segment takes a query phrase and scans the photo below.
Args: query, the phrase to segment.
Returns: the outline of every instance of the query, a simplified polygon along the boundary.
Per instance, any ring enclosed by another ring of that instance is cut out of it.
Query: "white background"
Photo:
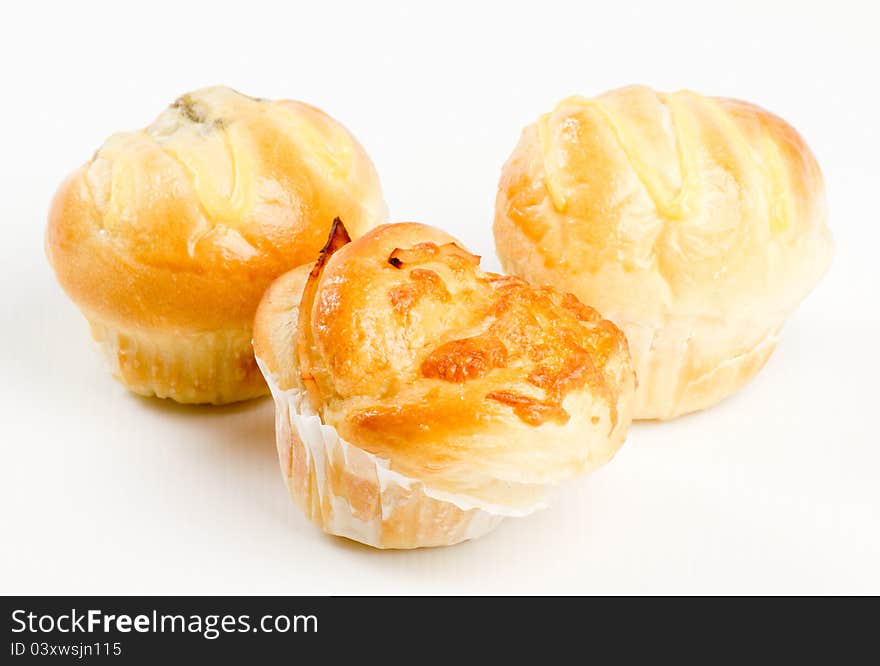
[[[429,8],[368,2],[338,5],[322,2],[265,4],[251,0],[234,3],[14,3],[4,8],[0,28],[2,155],[0,159],[2,254],[0,533],[0,593],[783,593],[880,592],[880,438],[878,434],[880,237],[877,6],[874,2],[645,3],[641,8],[622,2],[437,3]],[[455,547],[413,552],[379,552],[322,534],[290,502],[274,457],[272,404],[269,399],[226,408],[188,408],[132,396],[110,378],[91,343],[84,320],[55,283],[42,251],[45,216],[54,187],[113,131],[144,126],[181,92],[219,82],[261,97],[296,97],[322,107],[353,130],[375,160],[394,220],[414,219],[447,228],[496,269],[490,225],[497,177],[523,126],[570,93],[593,95],[631,82],[749,99],[785,117],[806,136],[825,172],[837,253],[830,273],[789,322],[777,352],[754,383],[715,409],[666,424],[637,424],[614,462],[570,488],[551,510],[505,524],[484,539]]]

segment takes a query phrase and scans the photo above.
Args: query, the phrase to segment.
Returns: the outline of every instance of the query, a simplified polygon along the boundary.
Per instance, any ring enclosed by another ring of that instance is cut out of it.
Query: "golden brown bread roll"
[[[520,278],[482,272],[478,260],[449,235],[426,225],[406,223],[380,226],[351,243],[340,224],[335,226],[318,262],[283,275],[270,287],[259,306],[254,325],[254,351],[276,399],[278,453],[284,475],[297,504],[324,530],[378,547],[403,548],[451,544],[483,534],[507,515],[523,515],[545,504],[547,487],[606,463],[621,445],[631,419],[634,378],[623,333],[568,293],[533,287]]]
[[[505,271],[573,293],[619,325],[627,335],[638,379],[635,418],[667,418],[711,406],[738,389],[761,369],[773,350],[783,321],[825,273],[832,254],[822,177],[814,157],[798,133],[781,119],[751,104],[733,99],[708,98],[686,91],[664,95],[643,87],[628,87],[590,99],[571,97],[524,130],[519,143],[503,169],[497,197],[494,230],[497,249]]]
[[[251,328],[256,306],[270,282],[286,271],[312,259],[322,246],[334,216],[344,216],[355,236],[384,221],[385,213],[378,177],[366,153],[346,129],[318,109],[300,102],[257,100],[220,86],[183,95],[144,130],[112,135],[88,163],[63,182],[52,204],[47,235],[47,253],[60,283],[84,313],[115,374],[132,391],[188,403],[224,403],[264,395],[268,390],[255,364],[251,346]]]

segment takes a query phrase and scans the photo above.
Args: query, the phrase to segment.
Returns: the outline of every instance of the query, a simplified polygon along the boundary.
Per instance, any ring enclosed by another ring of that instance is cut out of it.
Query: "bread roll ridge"
[[[499,258],[506,271],[571,292],[623,328],[640,349],[651,350],[650,339],[663,340],[679,357],[675,363],[658,362],[655,380],[642,374],[639,415],[664,417],[710,405],[755,374],[772,349],[783,321],[826,273],[833,251],[821,168],[801,135],[783,119],[750,102],[721,97],[706,97],[688,90],[664,94],[642,86],[630,86],[590,98],[570,96],[523,130],[519,143],[503,167],[496,200],[494,231]],[[712,384],[690,372],[712,373],[716,363],[728,365],[716,393],[701,389],[699,397],[684,388],[681,399],[652,410],[644,392],[660,395],[663,383],[670,387]],[[686,337],[679,344],[663,331],[673,328]],[[724,327],[743,333],[739,340],[724,332]],[[673,365],[683,369],[681,378],[670,374]],[[643,366],[640,352],[633,352],[637,367]],[[727,362],[740,358],[739,370]]]

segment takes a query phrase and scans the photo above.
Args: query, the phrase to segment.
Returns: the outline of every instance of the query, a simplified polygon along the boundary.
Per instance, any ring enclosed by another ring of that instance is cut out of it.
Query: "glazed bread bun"
[[[251,326],[256,307],[267,286],[282,273],[313,258],[321,248],[335,215],[344,216],[355,236],[384,221],[385,209],[376,172],[366,153],[346,129],[318,109],[300,102],[259,100],[219,86],[183,95],[144,130],[112,135],[90,161],[69,177],[56,193],[49,217],[46,250],[59,282],[84,313],[116,376],[132,391],[188,403],[226,403],[266,394],[267,388],[255,364],[251,346]]]
[[[539,284],[550,284],[599,309],[625,331],[639,380],[634,417],[665,419],[711,406],[738,389],[762,368],[775,346],[783,322],[827,270],[832,252],[822,177],[814,157],[798,133],[781,119],[753,104],[731,99],[706,97],[687,91],[665,94],[642,87],[628,87],[590,99],[570,97],[523,131],[520,142],[503,168],[497,197],[494,230],[497,250],[505,270]]]
[[[536,289],[520,278],[482,272],[477,258],[446,233],[419,223],[383,225],[350,242],[341,224],[336,224],[318,262],[283,275],[267,291],[256,314],[254,349],[277,402],[277,441],[282,470],[296,501],[322,529],[378,547],[403,548],[452,544],[487,532],[505,516],[526,514],[545,504],[547,487],[606,463],[623,442],[631,417],[635,380],[624,337],[618,328],[572,296],[547,287]]]

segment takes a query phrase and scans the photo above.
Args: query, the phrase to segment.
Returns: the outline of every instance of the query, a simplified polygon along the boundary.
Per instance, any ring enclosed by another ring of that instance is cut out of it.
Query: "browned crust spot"
[[[499,276],[490,279],[497,298],[492,309],[495,320],[489,331],[513,349],[522,349],[533,365],[526,381],[545,391],[545,398],[537,408],[530,404],[517,411],[523,420],[533,425],[565,413],[561,405],[566,395],[585,386],[608,405],[613,429],[617,420],[616,404],[620,386],[606,371],[609,360],[625,345],[622,333],[610,322],[603,320],[594,309],[583,304],[572,294],[560,294],[549,288],[535,288],[518,278]],[[560,411],[545,409],[554,404]]]
[[[418,302],[422,297],[429,296],[441,302],[449,302],[450,295],[443,280],[436,272],[426,269],[412,269],[409,276],[413,282],[393,287],[389,292],[393,310],[398,314],[404,314]]]
[[[185,94],[177,99],[170,107],[179,111],[188,121],[195,123],[204,123],[206,119],[204,115],[196,106],[195,102],[190,94]]]
[[[593,308],[581,302],[577,297],[570,293],[564,293],[561,306],[571,312],[581,321],[591,323],[598,323],[601,319],[601,315]]]
[[[429,354],[421,364],[421,372],[424,377],[440,379],[449,382],[461,383],[484,375],[494,368],[506,367],[508,358],[507,349],[499,339],[492,335],[482,335],[469,338],[454,340],[441,345]]]
[[[515,414],[526,423],[533,426],[538,426],[548,421],[552,421],[562,425],[568,422],[570,418],[569,414],[559,405],[550,401],[541,400],[521,394],[509,391],[495,391],[486,395],[486,399],[493,400],[511,406]]]

